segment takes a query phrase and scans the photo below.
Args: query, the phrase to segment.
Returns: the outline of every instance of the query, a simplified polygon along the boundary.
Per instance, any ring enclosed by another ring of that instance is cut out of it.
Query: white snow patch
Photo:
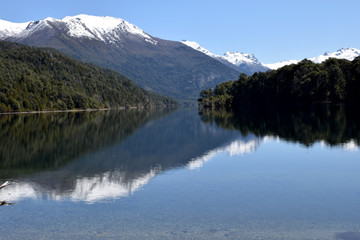
[[[50,26],[51,23],[57,23],[59,24],[63,23],[68,29],[68,36],[80,38],[82,37],[99,40],[112,43],[121,41],[122,35],[131,35],[139,37],[148,42],[156,45],[158,42],[138,27],[122,19],[107,16],[101,17],[82,14],[80,15],[72,16],[68,16],[62,19],[48,18],[42,20],[23,23],[12,23],[4,20],[0,20],[0,40],[2,40],[9,37],[24,38],[37,31]]]
[[[360,50],[359,50],[355,48],[342,48],[335,52],[327,52],[321,55],[308,59],[315,63],[321,63],[325,61],[330,58],[345,59],[351,61],[355,59],[356,57],[360,56]],[[284,66],[292,64],[296,64],[300,62],[299,60],[288,60],[284,61],[271,64],[263,64],[267,67],[271,69],[275,70]]]
[[[192,41],[184,40],[182,41],[180,41],[184,44],[190,47],[207,55],[214,58],[219,57],[221,56],[217,55],[216,55],[212,53],[208,50],[206,49],[196,42]]]
[[[12,37],[18,34],[26,29],[26,28],[30,23],[31,22],[19,23],[14,23],[3,20],[0,19],[0,40],[3,40],[7,38]]]
[[[227,52],[222,56],[219,57],[221,58],[237,66],[238,66],[245,63],[250,64],[260,64],[256,57],[252,54],[245,53],[239,52]]]
[[[69,29],[69,35],[75,37],[84,37],[98,39],[98,40],[107,41],[111,42],[119,40],[121,34],[118,32],[136,35],[141,37],[148,42],[153,44],[157,44],[157,41],[147,34],[142,30],[136,26],[122,19],[107,16],[101,17],[82,14],[80,15],[64,17],[61,21],[65,22]]]
[[[207,55],[215,59],[219,60],[223,60],[228,62],[236,66],[238,66],[242,64],[253,65],[259,65],[261,64],[256,57],[252,54],[245,53],[239,52],[227,52],[223,55],[218,55],[214,54],[208,50],[206,49],[196,42],[193,41],[183,40],[182,43],[190,47]]]
[[[285,60],[287,61],[282,61],[277,63],[269,64],[262,64],[265,66],[273,70],[275,70],[284,66],[294,64],[296,64],[300,62],[297,60]]]
[[[335,52],[329,53],[331,52],[327,52],[323,54],[318,56],[318,57],[311,58],[309,59],[315,63],[321,63],[325,61],[330,58],[345,59],[349,60],[350,61],[354,60],[356,57],[360,56],[360,50],[353,48],[342,48]]]

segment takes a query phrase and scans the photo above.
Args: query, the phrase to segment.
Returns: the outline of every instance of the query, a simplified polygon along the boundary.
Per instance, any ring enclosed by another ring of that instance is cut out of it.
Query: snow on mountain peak
[[[52,24],[65,24],[67,28],[67,32],[70,36],[79,38],[84,37],[109,42],[113,42],[118,40],[122,37],[120,35],[124,33],[138,36],[144,39],[144,40],[153,44],[157,44],[157,41],[136,26],[120,18],[108,17],[109,16],[101,17],[81,14],[74,16],[68,16],[62,19],[57,19],[49,17],[45,19],[41,20],[18,24],[0,20],[0,39],[4,39],[10,37],[16,37],[21,38],[27,36],[40,28],[51,27]]]
[[[199,44],[198,43],[193,41],[183,40],[182,43],[198,51],[202,52],[207,55],[213,58],[221,59],[229,62],[234,65],[239,66],[239,65],[244,63],[251,64],[256,64],[260,63],[258,61],[253,54],[250,54],[238,52],[227,52],[223,55],[217,55],[212,53],[208,50],[204,48]]]
[[[205,54],[214,58],[214,57],[218,57],[219,56],[212,53],[208,50],[206,49],[196,42],[192,41],[184,40],[182,41],[180,41],[184,44],[196,50],[204,53]]]
[[[81,15],[71,16],[66,17],[61,20],[66,23],[69,28],[69,35],[75,37],[83,37],[99,39],[103,41],[109,41],[111,42],[116,40],[120,37],[118,30],[143,37],[147,41],[156,45],[157,41],[153,40],[152,37],[147,34],[142,30],[136,26],[120,18],[116,18],[107,16],[101,17],[82,14]]]
[[[13,36],[20,33],[21,32],[26,29],[30,22],[20,23],[14,23],[3,20],[0,19],[0,40]]]
[[[360,50],[359,50],[355,48],[342,48],[334,52],[326,52],[323,54],[316,57],[310,58],[308,59],[315,63],[321,63],[325,61],[330,58],[345,59],[351,61],[355,59],[356,57],[360,56]],[[288,61],[284,61],[271,64],[263,64],[267,67],[274,70],[282,67],[286,65],[295,64],[296,64],[301,61],[297,60],[286,60]]]
[[[316,63],[321,63],[325,61],[330,58],[345,59],[349,60],[350,61],[354,60],[357,56],[360,56],[360,50],[353,48],[342,48],[334,52],[327,52],[323,54],[318,56],[319,57],[310,58],[310,60]]]
[[[252,64],[256,63],[257,64],[259,63],[257,59],[253,54],[249,54],[240,52],[227,52],[222,56],[220,56],[224,59],[237,66],[244,63]]]

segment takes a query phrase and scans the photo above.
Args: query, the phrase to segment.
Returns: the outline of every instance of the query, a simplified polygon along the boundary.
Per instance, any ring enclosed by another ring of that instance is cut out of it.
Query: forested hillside
[[[57,50],[35,48],[7,42],[0,42],[0,112],[25,111],[56,110],[99,108],[136,107],[151,107],[171,105],[176,104],[173,100],[144,90],[138,87],[128,79],[114,71],[87,64],[82,63],[58,52]]]
[[[70,16],[62,19],[48,18],[33,22],[26,27],[13,23],[8,23],[12,26],[16,26],[21,29],[16,33],[12,33],[11,29],[4,27],[0,39],[32,46],[54,48],[65,54],[83,62],[94,64],[114,70],[129,78],[138,86],[149,91],[164,95],[179,100],[196,100],[199,92],[203,89],[213,87],[227,79],[236,79],[240,72],[220,62],[187,46],[180,42],[166,40],[151,36],[136,26],[120,18],[94,16],[81,14],[76,16]]]
[[[360,56],[351,61],[340,59],[330,59],[320,64],[316,64],[308,60],[304,60],[297,64],[288,65],[276,70],[270,71],[263,73],[256,73],[251,76],[241,74],[238,80],[234,82],[230,81],[217,85],[214,90],[210,89],[201,91],[199,101],[203,107],[215,107],[238,108],[244,106],[251,106],[258,105],[265,106],[288,105],[300,105],[312,103],[360,103]]]

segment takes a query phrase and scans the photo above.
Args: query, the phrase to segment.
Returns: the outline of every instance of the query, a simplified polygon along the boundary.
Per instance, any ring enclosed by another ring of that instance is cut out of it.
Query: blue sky
[[[283,0],[226,0],[208,1],[184,0],[180,1],[162,0],[131,0],[126,1],[118,0],[30,0],[2,0],[0,11],[0,19],[15,22],[23,22],[42,19],[48,17],[61,18],[82,13],[100,16],[110,16],[122,18],[136,25],[151,35],[170,40],[188,40],[195,41],[214,53],[221,54],[227,51],[237,51],[254,54],[261,62],[268,63],[291,59],[302,59],[308,57],[313,57],[328,51],[335,51],[343,47],[352,47],[360,49],[360,24],[359,16],[360,0],[303,0],[299,1]]]

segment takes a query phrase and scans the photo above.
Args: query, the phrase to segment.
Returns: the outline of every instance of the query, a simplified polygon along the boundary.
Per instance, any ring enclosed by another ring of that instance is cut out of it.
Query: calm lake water
[[[290,112],[286,111],[244,112],[236,115],[229,113],[198,113],[197,109],[179,109],[175,111],[150,112],[144,111],[110,111],[0,116],[0,185],[7,180],[13,183],[0,190],[0,201],[6,201],[15,205],[0,207],[0,239],[334,239],[353,240],[360,239],[360,127],[360,119],[356,111],[342,106]]]

